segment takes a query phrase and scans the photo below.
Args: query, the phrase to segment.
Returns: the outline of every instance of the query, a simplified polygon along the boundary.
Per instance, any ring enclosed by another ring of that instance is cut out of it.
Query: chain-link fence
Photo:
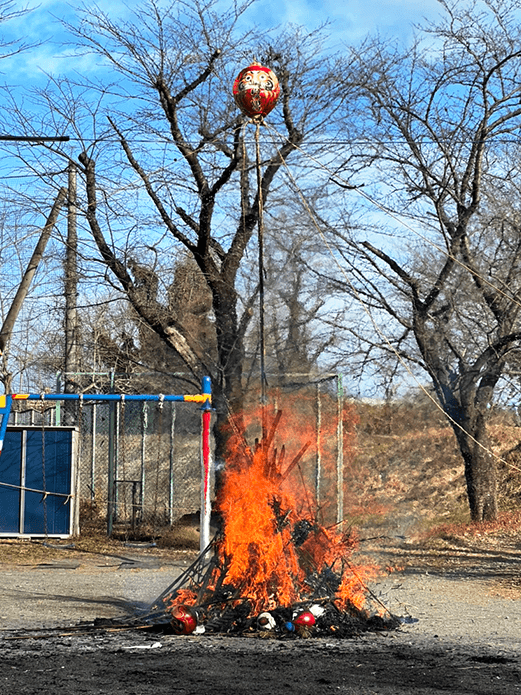
[[[80,471],[80,496],[96,508],[112,514],[113,523],[135,526],[139,524],[156,527],[171,524],[185,513],[199,509],[201,477],[200,448],[201,414],[199,408],[191,404],[171,402],[159,403],[133,401],[85,404],[79,415],[78,426],[81,432]],[[110,491],[110,478],[114,487]]]
[[[170,401],[73,401],[53,403],[42,401],[18,402],[9,422],[20,425],[67,424],[78,429],[78,486],[82,520],[95,519],[107,524],[108,531],[148,528],[151,534],[160,528],[171,524],[184,515],[198,512],[201,504],[201,410],[199,404]],[[306,450],[299,462],[302,481],[313,496],[313,505],[323,521],[332,524],[342,520],[349,504],[352,485],[351,462],[353,453],[354,431],[352,407],[344,399],[341,376],[334,374],[313,377],[288,374],[284,383],[268,389],[267,409],[272,417],[279,409],[283,412],[274,441],[279,450],[284,446],[288,462],[306,445]],[[245,392],[246,436],[251,443],[260,435],[261,411],[258,389],[252,384]]]
[[[80,515],[92,521],[95,517],[107,523],[108,530],[146,528],[152,533],[160,527],[174,523],[183,514],[199,511],[201,483],[201,409],[199,404],[170,401],[83,401],[52,403],[41,401],[18,403],[11,414],[10,423],[22,426],[47,426],[66,423],[78,430],[77,468]]]
[[[288,373],[282,378],[278,375],[268,375],[267,401],[266,408],[270,422],[274,421],[275,414],[281,410],[281,416],[274,439],[274,447],[281,451],[284,446],[286,465],[304,449],[298,464],[299,475],[304,486],[309,493],[309,499],[305,501],[325,524],[335,524],[343,519],[349,497],[351,459],[353,455],[354,431],[352,407],[344,398],[341,374],[294,374]],[[261,407],[260,388],[252,383],[246,395],[246,411],[253,414],[252,418],[247,418],[248,437],[251,442],[260,435]]]

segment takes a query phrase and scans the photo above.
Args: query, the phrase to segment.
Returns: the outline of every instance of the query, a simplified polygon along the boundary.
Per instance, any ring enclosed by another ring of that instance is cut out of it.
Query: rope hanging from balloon
[[[251,122],[256,125],[255,138],[256,154],[258,246],[259,283],[260,376],[261,386],[262,426],[263,441],[266,441],[267,425],[266,406],[267,402],[266,393],[267,383],[265,362],[266,362],[264,306],[264,282],[265,278],[264,263],[264,233],[262,177],[260,142],[260,128],[263,124],[265,116],[271,112],[276,105],[280,92],[280,85],[278,79],[271,69],[254,62],[239,73],[233,85],[233,96],[238,106],[244,114],[251,118]]]

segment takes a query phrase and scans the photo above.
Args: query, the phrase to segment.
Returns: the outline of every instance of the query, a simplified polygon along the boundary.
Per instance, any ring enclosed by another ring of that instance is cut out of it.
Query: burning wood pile
[[[356,547],[356,537],[341,533],[338,526],[326,528],[317,521],[318,514],[299,467],[307,445],[287,462],[284,446],[279,451],[272,445],[280,417],[280,412],[251,449],[238,431],[233,438],[223,484],[216,503],[222,520],[222,527],[207,551],[154,602],[148,618],[155,623],[168,618],[170,629],[177,634],[221,633],[270,637],[308,637],[312,636],[349,637],[368,630],[394,629],[400,623],[367,588],[367,582],[376,576],[377,568],[369,566],[354,566],[350,559]]]

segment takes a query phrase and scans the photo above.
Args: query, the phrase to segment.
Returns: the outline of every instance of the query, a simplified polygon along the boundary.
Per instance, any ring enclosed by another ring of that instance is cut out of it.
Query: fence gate
[[[76,532],[78,518],[75,492],[76,468],[75,464],[76,430],[71,427],[46,427],[9,427],[4,438],[4,450],[0,460],[0,536],[32,536],[66,537]]]

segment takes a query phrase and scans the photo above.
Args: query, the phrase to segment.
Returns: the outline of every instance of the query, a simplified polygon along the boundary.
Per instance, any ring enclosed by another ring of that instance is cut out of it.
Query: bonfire
[[[264,436],[250,448],[243,433],[237,430],[231,438],[224,481],[216,502],[222,525],[209,549],[171,586],[153,604],[154,611],[168,614],[172,631],[178,634],[220,633],[288,637],[332,636],[345,637],[370,629],[392,629],[399,623],[368,588],[368,582],[376,577],[378,569],[371,565],[356,566],[351,559],[358,542],[355,532],[343,532],[341,524],[328,528],[321,524],[313,497],[305,484],[300,464],[309,444],[304,444],[295,456],[287,457],[284,446],[278,451],[272,443],[281,417],[280,411],[268,427],[263,427]]]

